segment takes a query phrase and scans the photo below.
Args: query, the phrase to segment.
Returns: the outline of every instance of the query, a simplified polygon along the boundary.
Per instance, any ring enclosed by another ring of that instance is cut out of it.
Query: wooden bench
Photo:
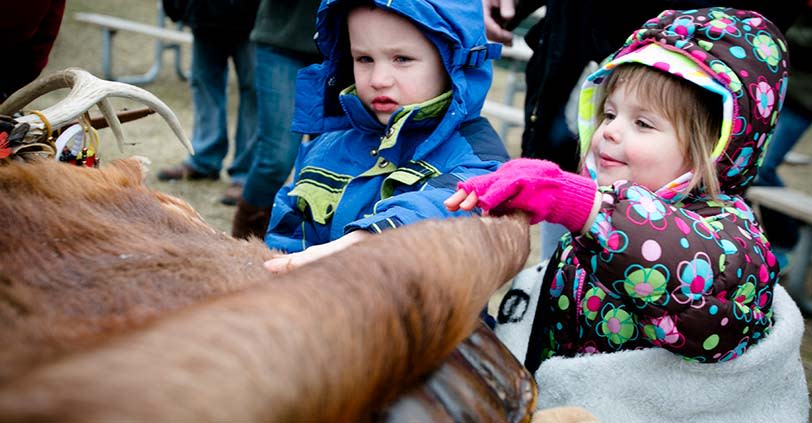
[[[812,164],[812,155],[792,151],[788,151],[784,157],[783,164],[795,166],[810,165]]]
[[[482,109],[482,113],[495,118],[499,119],[509,126],[524,126],[524,116],[523,109],[503,103],[487,100],[486,100]],[[500,134],[504,142],[506,135],[503,129]]]
[[[102,69],[104,78],[134,84],[146,84],[155,80],[163,64],[163,50],[173,51],[175,55],[175,70],[179,78],[185,81],[188,77],[188,73],[182,70],[181,61],[181,45],[188,45],[192,43],[193,37],[191,33],[176,29],[164,27],[166,19],[161,6],[161,2],[157,1],[158,12],[156,24],[152,25],[112,16],[93,13],[77,13],[73,16],[76,21],[90,25],[98,26],[102,32]],[[123,31],[141,34],[155,38],[155,54],[152,67],[144,75],[115,77],[112,70],[113,38],[118,31]]]
[[[750,187],[747,192],[747,198],[759,207],[763,206],[778,211],[795,218],[802,224],[799,230],[799,238],[798,243],[792,252],[792,263],[785,279],[782,283],[804,313],[812,316],[812,297],[809,293],[807,283],[809,276],[809,266],[812,255],[812,196],[798,191],[783,187]]]

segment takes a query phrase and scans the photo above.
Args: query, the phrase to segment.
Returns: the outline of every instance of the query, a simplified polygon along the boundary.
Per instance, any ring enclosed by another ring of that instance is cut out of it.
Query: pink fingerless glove
[[[475,177],[458,184],[458,188],[470,193],[475,192],[478,198],[478,206],[493,214],[502,214],[511,210],[521,210],[531,214],[531,224],[545,221],[561,224],[573,232],[580,232],[588,220],[594,204],[597,186],[590,178],[561,170],[558,165],[549,161],[533,159],[515,159],[506,163],[498,170],[490,174]]]

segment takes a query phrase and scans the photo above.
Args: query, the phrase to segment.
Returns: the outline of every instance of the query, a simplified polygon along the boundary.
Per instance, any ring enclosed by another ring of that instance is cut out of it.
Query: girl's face
[[[603,112],[603,119],[591,139],[591,151],[594,155],[599,186],[610,185],[618,180],[627,180],[655,191],[691,169],[680,146],[675,128],[669,120],[646,105],[644,101],[626,90],[624,86],[619,86],[606,99]]]
[[[373,112],[381,123],[386,124],[394,111],[401,106],[423,102],[442,94],[446,89],[447,74],[435,46],[408,20],[398,15],[378,8],[357,7],[348,14],[348,26],[355,82],[358,96],[366,107]]]

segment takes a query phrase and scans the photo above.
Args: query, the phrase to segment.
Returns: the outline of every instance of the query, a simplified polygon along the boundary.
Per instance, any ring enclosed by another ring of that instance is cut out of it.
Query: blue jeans
[[[244,183],[252,160],[252,146],[256,134],[257,110],[256,95],[254,86],[255,58],[254,45],[247,39],[236,42],[219,41],[195,37],[193,45],[190,83],[194,108],[194,124],[191,142],[195,150],[195,155],[189,157],[186,163],[196,171],[209,174],[221,171],[229,146],[227,114],[228,58],[233,59],[239,85],[239,106],[235,139],[234,158],[227,171],[234,183]]]
[[[789,107],[784,106],[780,113],[772,139],[766,152],[764,160],[759,170],[757,183],[762,186],[784,186],[783,182],[777,173],[777,168],[783,161],[785,156],[795,145],[800,139],[803,134],[812,123],[812,118],[805,116],[801,113]]]
[[[294,110],[296,72],[301,68],[311,63],[301,57],[287,54],[268,45],[258,44],[256,48],[257,67],[256,72],[256,88],[258,104],[258,133],[254,148],[254,159],[244,187],[243,197],[246,202],[258,207],[271,207],[276,193],[284,184],[292,168],[303,135],[294,133],[290,131]]]
[[[777,168],[783,161],[785,156],[796,144],[812,122],[812,117],[784,105],[779,116],[773,136],[767,150],[754,185],[783,187],[784,184],[777,172]],[[762,222],[769,239],[774,247],[790,249],[794,246],[798,238],[798,223],[795,219],[773,210],[763,207],[761,211]]]

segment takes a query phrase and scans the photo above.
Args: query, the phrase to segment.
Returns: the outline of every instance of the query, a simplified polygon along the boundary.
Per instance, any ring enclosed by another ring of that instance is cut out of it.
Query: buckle
[[[476,46],[469,50],[465,62],[462,66],[469,67],[479,67],[487,60],[488,56],[488,51],[486,45],[479,45],[481,46]]]
[[[459,55],[459,60],[455,61],[458,66],[469,68],[482,66],[488,59],[498,59],[501,55],[502,44],[488,43],[487,44],[479,45],[471,48],[467,51]]]

